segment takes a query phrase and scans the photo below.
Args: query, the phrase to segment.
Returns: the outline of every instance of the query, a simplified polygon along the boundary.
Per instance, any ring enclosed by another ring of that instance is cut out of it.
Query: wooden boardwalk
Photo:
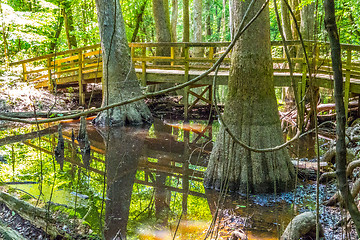
[[[225,42],[216,43],[130,43],[131,54],[137,74],[142,86],[170,83],[172,84],[183,83],[201,74],[217,60],[229,43]],[[10,66],[22,66],[21,70],[24,81],[33,82],[37,88],[48,88],[52,90],[56,85],[57,89],[71,87],[78,89],[81,104],[85,103],[86,85],[92,83],[101,83],[102,75],[102,61],[100,44],[46,55],[11,63]],[[306,48],[313,73],[312,78],[316,86],[333,89],[333,82],[329,43],[322,43],[306,42]],[[343,66],[345,97],[345,104],[347,105],[350,94],[360,94],[360,46],[342,44],[343,56]],[[186,117],[189,110],[201,101],[210,104],[212,100],[211,94],[212,90],[213,73],[182,91]],[[274,84],[278,87],[291,87],[291,82],[288,65],[281,42],[272,42],[272,48],[274,72]],[[294,78],[299,87],[299,97],[303,97],[309,78],[305,58],[291,58],[295,69]],[[223,62],[219,70],[217,85],[226,85],[229,77],[230,61],[229,55]],[[159,48],[168,48],[171,56],[157,56],[155,51]],[[194,48],[202,48],[204,53],[201,57],[195,57],[191,54]],[[296,49],[301,49],[300,41],[289,41],[288,45]],[[194,97],[195,101],[189,102],[189,95]],[[194,88],[202,88],[198,91],[193,91]]]

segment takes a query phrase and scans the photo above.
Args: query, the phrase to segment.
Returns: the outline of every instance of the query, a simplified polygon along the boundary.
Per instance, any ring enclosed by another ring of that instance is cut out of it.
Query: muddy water
[[[1,181],[7,182],[12,191],[31,201],[38,198],[50,203],[56,209],[85,220],[95,235],[107,239],[173,239],[176,232],[175,239],[204,239],[213,217],[219,208],[221,218],[218,239],[226,239],[233,230],[244,229],[250,239],[277,239],[295,213],[293,204],[296,199],[293,194],[248,196],[228,195],[223,204],[219,206],[219,193],[204,188],[202,184],[203,175],[207,164],[206,160],[212,146],[210,140],[215,138],[218,127],[217,123],[208,125],[203,122],[184,124],[180,122],[163,122],[157,119],[154,124],[146,128],[130,128],[96,129],[89,123],[87,128],[91,147],[91,155],[87,161],[76,139],[78,124],[63,124],[63,134],[65,141],[65,153],[64,162],[57,162],[53,156],[53,150],[57,143],[56,129],[40,134],[39,138],[27,139],[10,137],[16,133],[16,129],[1,132],[3,138],[12,143],[0,147],[1,162],[0,167]],[[313,209],[312,200],[297,202],[304,209]],[[298,192],[299,198],[314,190],[310,189]]]

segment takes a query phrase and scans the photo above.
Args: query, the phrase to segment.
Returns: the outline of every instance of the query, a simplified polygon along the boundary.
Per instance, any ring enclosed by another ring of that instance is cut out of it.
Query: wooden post
[[[84,106],[85,104],[85,96],[83,86],[83,76],[82,72],[83,64],[83,57],[82,50],[79,50],[78,55],[78,76],[79,94],[79,105]]]
[[[175,60],[175,47],[171,47],[171,59],[174,60]],[[174,61],[171,61],[171,66],[174,66]]]
[[[142,74],[141,85],[144,87],[146,87],[147,83],[146,74],[146,62],[144,59],[142,62]],[[142,47],[142,58],[146,58],[146,47]]]
[[[131,59],[135,58],[134,57],[134,47],[130,47],[131,51]]]
[[[187,82],[189,77],[189,48],[186,43],[184,49],[184,54],[185,64],[184,62],[185,67],[184,78],[184,82]],[[189,87],[191,86],[188,86],[184,88],[183,100],[184,108],[184,120],[187,121],[188,119],[188,111],[189,99],[188,101],[189,95]]]
[[[348,115],[349,96],[350,90],[350,86],[351,68],[351,49],[348,49],[347,52],[346,70],[344,89],[344,104],[346,121],[347,121]]]
[[[26,65],[26,63],[22,63],[23,75],[23,81],[27,81]]]
[[[214,57],[214,47],[210,47],[209,52],[209,58],[211,61]]]
[[[54,88],[54,84],[52,80],[51,71],[51,57],[49,57],[47,58],[47,62],[48,78],[48,87],[49,91],[53,91]]]

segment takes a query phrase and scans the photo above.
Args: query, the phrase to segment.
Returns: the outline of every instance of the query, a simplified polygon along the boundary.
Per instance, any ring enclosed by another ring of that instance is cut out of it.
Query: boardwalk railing
[[[229,43],[225,42],[211,42],[207,43],[130,43],[131,55],[139,78],[143,86],[168,82],[173,83],[187,82],[191,76],[199,75],[203,71],[211,66],[219,57]],[[61,88],[73,86],[79,88],[80,103],[84,105],[86,84],[91,83],[100,83],[102,76],[102,61],[100,44],[46,55],[11,63],[10,66],[22,65],[22,73],[24,81],[34,82],[36,87],[48,87],[51,91],[54,87]],[[306,41],[306,48],[309,61],[315,81],[315,85],[320,87],[333,88],[330,52],[328,43]],[[349,97],[350,92],[360,94],[360,46],[342,44],[343,58],[343,72],[345,80],[345,102]],[[280,86],[290,86],[289,69],[282,42],[272,42],[272,51],[274,67],[275,85]],[[299,41],[288,41],[287,45],[293,48],[290,52],[298,56],[291,58],[294,70],[296,81],[299,85],[299,93],[300,97],[304,95],[308,76],[308,72],[304,55]],[[212,80],[208,78],[194,86],[187,87],[184,94],[186,102],[189,94],[196,97],[196,103],[200,100],[207,103],[211,102],[211,94]],[[230,56],[227,56],[221,66],[219,77],[223,81],[218,84],[227,84],[228,72],[230,65]],[[199,93],[194,92],[190,88],[200,86],[208,88]],[[194,104],[185,107],[190,110]],[[158,56],[161,51],[163,56]]]

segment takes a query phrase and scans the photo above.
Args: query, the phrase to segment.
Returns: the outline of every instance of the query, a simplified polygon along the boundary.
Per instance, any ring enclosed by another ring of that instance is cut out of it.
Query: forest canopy
[[[1,7],[2,11],[1,18],[1,32],[0,39],[1,43],[0,61],[5,62],[5,55],[7,51],[11,62],[53,52],[56,45],[56,51],[61,51],[69,49],[69,41],[73,41],[73,45],[80,47],[95,44],[100,42],[96,11],[95,1],[76,0],[54,1],[36,0],[32,1],[16,0],[1,0]],[[128,42],[156,42],[155,27],[151,0],[132,1],[120,1],[126,28]],[[229,6],[230,2],[225,0],[204,0],[201,17],[203,25],[202,29],[203,41],[208,42],[231,41]],[[336,1],[336,11],[341,43],[354,44],[360,44],[360,27],[359,8],[354,7],[358,4],[356,0],[348,0],[343,2]],[[295,6],[294,12],[298,16],[301,9],[310,4],[315,4],[316,30],[316,39],[324,41],[326,37],[323,21],[324,15],[323,6],[314,0],[304,0]],[[176,37],[173,41],[183,41],[183,0],[178,0],[168,1],[169,16],[173,16],[173,12],[177,10],[176,23],[176,29],[172,29]],[[276,17],[272,1],[270,1],[271,40],[281,40],[276,21]],[[190,21],[190,41],[194,40],[193,33],[196,26],[194,21]],[[189,3],[190,20],[194,14],[194,4],[192,0]]]

